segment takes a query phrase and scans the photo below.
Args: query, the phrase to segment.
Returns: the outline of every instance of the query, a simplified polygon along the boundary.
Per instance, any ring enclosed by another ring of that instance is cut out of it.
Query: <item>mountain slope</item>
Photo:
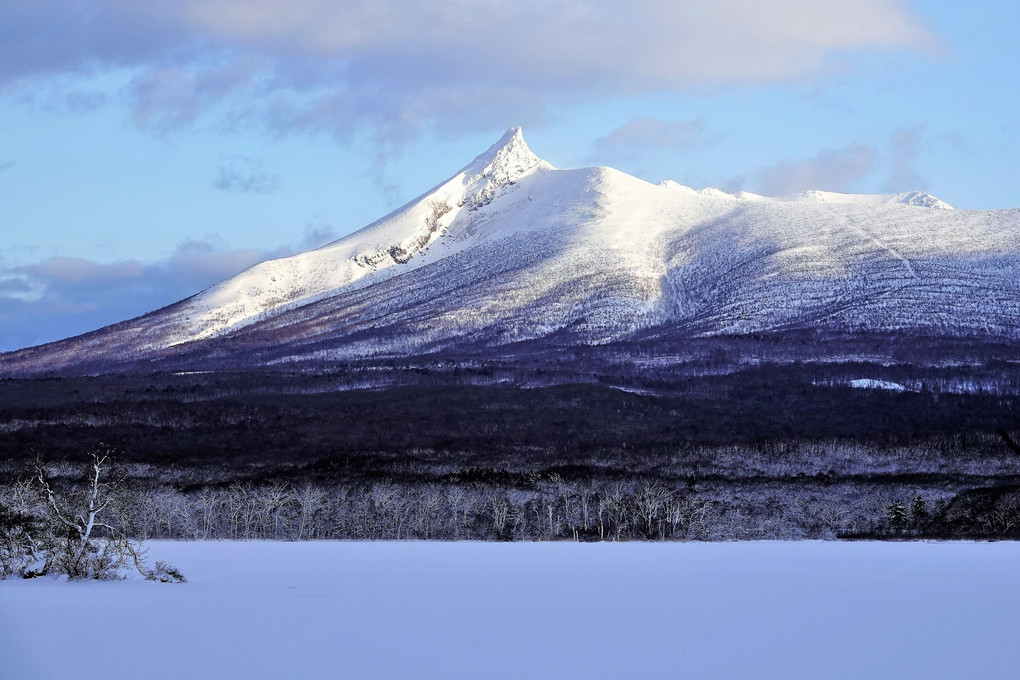
[[[926,193],[860,197],[818,191],[777,198],[691,189],[669,181],[654,185],[606,167],[557,170],[531,152],[517,127],[451,179],[371,225],[323,248],[256,266],[193,297],[143,317],[65,341],[0,356],[0,375],[55,371],[104,371],[124,367],[206,367],[430,353],[461,348],[495,347],[525,341],[558,345],[595,345],[636,338],[786,332],[817,327],[832,332],[895,332],[1017,340],[1020,326],[1020,211],[958,211]]]

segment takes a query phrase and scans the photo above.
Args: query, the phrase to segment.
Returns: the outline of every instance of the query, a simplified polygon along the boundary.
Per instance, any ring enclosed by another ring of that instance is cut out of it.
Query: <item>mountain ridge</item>
[[[241,364],[258,348],[271,349],[275,362],[318,362],[442,352],[464,345],[497,347],[527,340],[596,346],[651,334],[684,337],[782,332],[818,328],[833,332],[900,332],[1016,339],[1020,320],[1020,211],[959,211],[923,192],[867,196],[815,191],[777,198],[692,189],[668,180],[655,185],[605,166],[559,170],[531,152],[519,127],[515,128],[449,179],[373,223],[318,249],[262,263],[173,306],[81,336],[0,356],[0,374],[62,370],[111,370],[118,365]]]

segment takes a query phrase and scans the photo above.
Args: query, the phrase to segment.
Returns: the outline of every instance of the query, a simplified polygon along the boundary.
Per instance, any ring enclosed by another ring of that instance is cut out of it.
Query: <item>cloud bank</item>
[[[215,240],[191,240],[183,242],[163,260],[148,262],[130,260],[102,263],[75,257],[56,256],[26,265],[6,266],[0,260],[0,352],[60,339],[140,315],[193,295],[262,261],[285,256],[323,245],[336,238],[335,231],[327,224],[313,224],[306,228],[300,242],[274,250],[235,249]]]
[[[0,5],[0,90],[25,94],[49,79],[92,75],[119,69],[130,75],[117,95],[129,106],[133,123],[162,135],[211,115],[222,125],[261,125],[278,134],[326,133],[344,141],[367,129],[389,140],[413,133],[426,123],[440,128],[491,127],[540,118],[552,102],[716,86],[811,80],[845,67],[856,53],[879,51],[927,51],[940,46],[904,0],[734,0],[638,0],[624,5],[611,0],[462,0],[410,3],[400,0],[186,0],[149,4],[133,0],[8,0]],[[103,96],[82,94],[70,107],[101,105]]]

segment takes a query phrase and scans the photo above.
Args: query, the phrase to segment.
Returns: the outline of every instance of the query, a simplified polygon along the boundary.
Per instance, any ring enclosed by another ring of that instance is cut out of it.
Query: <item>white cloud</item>
[[[625,4],[610,0],[453,0],[409,3],[404,0],[190,0],[149,4],[132,0],[8,0],[0,5],[0,87],[32,88],[38,78],[126,67],[137,75],[123,91],[137,124],[162,134],[191,123],[214,108],[227,120],[267,125],[275,132],[325,132],[343,140],[368,127],[399,139],[426,124],[451,125],[533,122],[550,102],[731,84],[799,81],[819,77],[846,66],[847,57],[862,51],[932,50],[939,44],[905,0],[712,0],[636,0]]]
[[[365,73],[401,70],[416,79],[425,70],[442,65],[450,70],[431,74],[435,81],[496,75],[499,80],[513,82],[516,78],[570,85],[578,79],[624,79],[639,86],[677,86],[700,81],[769,80],[803,76],[830,65],[835,52],[865,48],[917,49],[933,46],[934,40],[905,4],[897,0],[859,0],[853,3],[819,0],[689,0],[683,3],[639,0],[622,5],[614,0],[488,0],[408,3],[404,0],[292,0],[284,4],[273,0],[190,0],[156,12],[219,40],[280,53],[354,60]]]

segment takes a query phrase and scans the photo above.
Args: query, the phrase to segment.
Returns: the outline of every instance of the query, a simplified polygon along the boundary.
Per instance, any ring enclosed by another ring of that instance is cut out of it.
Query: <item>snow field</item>
[[[630,544],[151,542],[149,560],[166,559],[186,572],[188,584],[172,585],[140,581],[68,583],[45,579],[0,582],[0,677],[24,680],[62,678],[529,678],[909,678],[1012,677],[1015,673],[1016,613],[1020,604],[1020,543],[826,543]]]

